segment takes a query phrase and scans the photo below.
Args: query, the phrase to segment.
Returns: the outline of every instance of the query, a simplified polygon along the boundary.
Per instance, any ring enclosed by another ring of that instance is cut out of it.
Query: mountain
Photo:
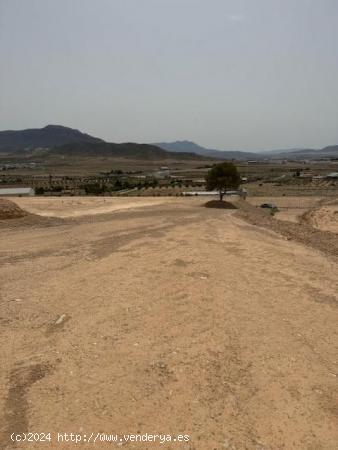
[[[184,141],[167,142],[157,143],[153,144],[159,147],[168,151],[181,153],[182,152],[193,152],[200,155],[207,156],[211,158],[244,160],[251,159],[261,159],[263,155],[256,153],[237,151],[225,151],[213,149],[209,149],[201,146],[193,142],[184,140]]]
[[[128,143],[118,144],[112,143],[108,143],[101,139],[86,134],[74,129],[58,125],[49,125],[40,129],[30,129],[14,131],[0,131],[0,152],[19,156],[23,154],[26,157],[34,157],[41,154],[40,150],[37,154],[36,149],[45,149],[43,152],[44,159],[54,155],[71,156],[103,156],[121,158],[153,160],[177,159],[194,160],[204,160],[209,158],[196,154],[190,151],[186,151],[179,154],[165,150],[155,145],[146,144]]]
[[[259,152],[263,155],[269,155],[267,156],[278,154],[282,154],[298,152],[307,151],[309,150],[305,148],[289,148],[287,149],[282,149],[266,150]]]
[[[207,149],[193,142],[185,140],[185,141],[166,142],[156,143],[152,144],[155,145],[163,149],[168,151],[179,152],[179,153],[184,152],[190,152],[198,154],[203,154],[203,152],[207,151]]]
[[[310,149],[301,149],[290,151],[282,151],[278,153],[269,154],[268,156],[273,159],[275,158],[300,159],[307,159],[338,158],[338,145],[331,145],[333,146],[328,146],[318,150]]]
[[[123,143],[123,144],[108,143],[103,140],[81,132],[78,130],[58,125],[49,125],[40,129],[10,130],[0,132],[0,153],[32,156],[35,149],[41,148],[45,149],[44,156],[59,154],[65,156],[71,155],[84,156],[104,156],[152,160],[177,159],[222,159],[248,160],[277,159],[295,159],[338,158],[338,145],[329,146],[319,150],[309,149],[298,149],[276,150],[261,152],[225,151],[206,148],[188,140],[150,144]]]
[[[48,152],[49,155],[76,156],[100,156],[121,158],[151,160],[179,159],[190,160],[205,160],[210,158],[190,152],[175,153],[165,150],[154,145],[148,144],[126,143],[117,144],[113,143],[100,142],[98,143],[71,143],[55,147]]]
[[[103,140],[81,132],[78,130],[58,125],[47,125],[46,127],[39,129],[29,129],[13,131],[12,130],[0,131],[0,151],[7,151],[11,152],[16,151],[21,151],[27,149],[32,149],[41,147],[46,148],[50,148],[69,143],[100,143],[104,142]]]
[[[302,159],[331,158],[338,158],[338,145],[329,146],[319,150],[303,148],[296,148],[256,152],[232,151],[224,151],[205,148],[193,142],[184,140],[184,141],[165,142],[154,144],[168,151],[179,152],[193,152],[197,154],[207,156],[211,158],[228,159],[245,160],[280,159],[293,159],[297,160]]]
[[[326,155],[338,157],[338,145],[330,145],[332,146],[328,146],[318,151],[322,154],[326,154]]]

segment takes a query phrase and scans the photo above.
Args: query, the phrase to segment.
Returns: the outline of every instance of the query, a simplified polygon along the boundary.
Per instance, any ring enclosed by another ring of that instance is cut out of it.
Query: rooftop
[[[34,193],[34,190],[32,188],[28,187],[26,188],[0,188],[0,196],[3,195],[17,195],[30,194]]]

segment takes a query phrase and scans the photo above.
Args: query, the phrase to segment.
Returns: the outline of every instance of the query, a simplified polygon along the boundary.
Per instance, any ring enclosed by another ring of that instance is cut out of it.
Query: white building
[[[219,196],[219,191],[185,191],[181,193],[184,195],[182,196]],[[223,195],[228,196],[233,196],[231,195],[239,196],[241,195],[241,191],[235,190],[231,191],[228,191]]]
[[[161,169],[154,173],[154,176],[157,178],[166,178],[170,177],[170,170],[168,168],[162,167],[161,168]]]
[[[328,179],[338,179],[338,172],[334,172],[327,174],[326,177]]]
[[[15,197],[30,196],[34,196],[35,194],[34,188],[26,187],[24,188],[0,188],[0,197],[8,197],[10,196]]]

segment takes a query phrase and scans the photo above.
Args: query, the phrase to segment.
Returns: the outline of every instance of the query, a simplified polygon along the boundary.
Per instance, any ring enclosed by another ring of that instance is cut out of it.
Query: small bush
[[[205,207],[209,208],[228,209],[238,209],[235,205],[229,202],[225,201],[215,200],[211,200],[204,204]]]

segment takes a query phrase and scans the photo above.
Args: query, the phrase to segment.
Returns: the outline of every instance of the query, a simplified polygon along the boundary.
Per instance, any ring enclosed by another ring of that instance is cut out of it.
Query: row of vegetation
[[[68,188],[63,185],[53,185],[51,182],[49,186],[41,187],[37,187],[35,190],[36,195],[43,195],[47,192],[60,193],[60,194],[66,190],[71,190],[78,189],[83,191],[88,195],[102,195],[132,189],[136,189],[140,190],[152,188],[160,188],[159,181],[155,178],[150,177],[140,180],[134,177],[126,178],[121,177],[123,171],[117,170],[113,170],[114,174],[119,176],[115,178],[104,182],[99,179],[88,182],[72,188]],[[227,190],[232,189],[237,189],[241,182],[241,177],[235,165],[229,161],[213,165],[206,175],[206,190],[218,190],[221,202]],[[166,188],[180,188],[184,187],[182,180],[176,179],[168,180]],[[191,185],[196,187],[200,185],[199,183],[194,183],[191,179]]]
[[[126,180],[117,178],[109,183],[97,181],[81,184],[77,189],[83,190],[88,195],[101,195],[107,193],[111,193],[135,188],[139,189],[153,187],[158,187],[158,180],[154,179],[147,179],[142,182],[134,180]],[[39,187],[35,189],[36,195],[42,195],[46,192],[60,193],[65,190],[65,187],[61,185],[54,185],[47,187]]]

